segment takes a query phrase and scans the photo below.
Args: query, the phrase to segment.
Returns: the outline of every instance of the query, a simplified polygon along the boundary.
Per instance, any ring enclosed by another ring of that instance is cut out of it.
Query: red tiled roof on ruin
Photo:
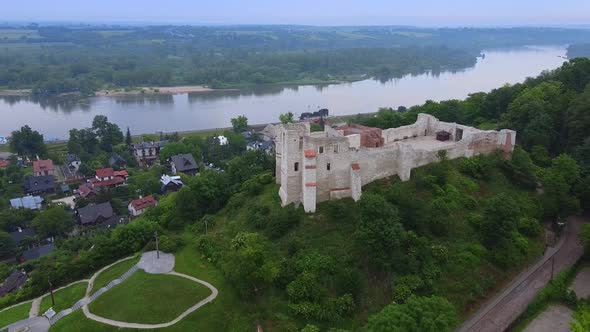
[[[308,187],[315,187],[318,185],[314,182],[308,182],[310,183],[306,183],[305,186]]]
[[[54,165],[52,160],[37,160],[33,161],[33,167],[34,173],[38,173],[48,171],[53,171],[54,169]]]
[[[377,147],[382,147],[384,144],[384,139],[382,136],[382,130],[379,128],[370,127],[357,124],[349,124],[338,127],[337,130],[342,131],[344,135],[350,135],[357,134],[361,136],[361,146],[366,147],[372,148]]]
[[[103,168],[101,169],[97,169],[96,171],[96,175],[100,178],[109,177],[114,176],[114,172],[113,168]]]
[[[131,203],[135,210],[137,211],[145,209],[149,207],[157,206],[157,202],[155,198],[151,195],[145,197],[134,200]]]
[[[316,157],[316,150],[314,149],[308,149],[310,150],[306,150],[305,149],[304,154],[306,158],[311,158]]]

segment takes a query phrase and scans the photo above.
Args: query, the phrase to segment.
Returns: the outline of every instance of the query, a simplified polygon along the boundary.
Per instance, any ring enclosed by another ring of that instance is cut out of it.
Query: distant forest
[[[407,74],[431,71],[459,70],[474,65],[477,56],[483,48],[506,47],[536,44],[578,44],[590,39],[590,30],[574,29],[524,28],[502,29],[428,29],[393,27],[319,27],[297,26],[238,26],[216,27],[166,26],[141,27],[85,26],[41,26],[33,25],[17,27],[0,27],[0,89],[31,89],[35,95],[44,96],[75,92],[87,96],[102,88],[132,88],[146,86],[205,85],[215,88],[238,87],[247,85],[287,83],[302,84],[358,80],[368,78],[387,80]]]

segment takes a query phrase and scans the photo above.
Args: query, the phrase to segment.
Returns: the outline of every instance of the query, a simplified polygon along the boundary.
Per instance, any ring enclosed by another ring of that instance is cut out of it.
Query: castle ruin
[[[379,179],[397,175],[403,181],[409,181],[412,169],[439,161],[439,151],[445,150],[449,159],[492,153],[497,150],[501,150],[505,157],[509,157],[514,149],[516,132],[512,130],[486,131],[454,123],[443,122],[428,114],[419,114],[416,122],[411,125],[383,130],[359,125],[350,125],[334,128],[325,125],[323,132],[310,132],[310,123],[296,123],[277,125],[273,128],[276,152],[276,179],[280,186],[279,194],[283,205],[302,202],[306,212],[315,212],[317,202],[349,197],[359,201],[362,191],[362,186]]]

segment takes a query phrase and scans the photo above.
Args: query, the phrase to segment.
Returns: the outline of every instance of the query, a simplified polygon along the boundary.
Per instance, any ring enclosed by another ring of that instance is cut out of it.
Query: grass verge
[[[63,310],[71,307],[78,301],[84,297],[87,286],[87,282],[80,282],[60,290],[54,293],[55,305],[53,308],[56,313]],[[40,307],[39,314],[40,316],[49,309],[52,305],[51,296],[47,295],[43,297]]]
[[[116,264],[104,271],[99,274],[95,280],[93,286],[92,293],[96,292],[96,291],[105,286],[111,281],[120,277],[134,265],[139,261],[139,256]]]
[[[16,322],[20,320],[28,318],[28,316],[31,306],[31,302],[28,302],[0,312],[0,328],[5,326]]]

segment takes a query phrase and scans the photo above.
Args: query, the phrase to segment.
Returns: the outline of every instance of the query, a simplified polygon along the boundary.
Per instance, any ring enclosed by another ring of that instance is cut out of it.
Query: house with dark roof
[[[98,188],[94,187],[93,183],[89,182],[87,183],[81,184],[76,191],[76,193],[79,197],[91,199],[97,196],[99,191]]]
[[[127,163],[125,159],[123,159],[120,155],[116,154],[114,154],[110,156],[108,162],[109,166],[115,168],[120,169],[125,168],[127,167]]]
[[[183,173],[189,175],[194,175],[199,172],[199,167],[194,158],[191,154],[181,154],[170,157],[169,161],[173,174]]]
[[[256,142],[251,142],[247,144],[247,150],[262,151],[268,154],[272,154],[274,151],[274,142],[272,141],[254,141]]]
[[[9,234],[15,242],[18,248],[21,244],[22,241],[28,238],[33,239],[35,238],[36,234],[35,230],[32,228],[24,228],[24,229],[19,227],[17,231],[9,233]]]
[[[0,286],[0,298],[3,297],[12,292],[18,291],[25,283],[28,278],[28,276],[25,271],[21,270],[14,270],[4,281]]]
[[[180,177],[181,176],[173,176],[165,175],[166,174],[162,175],[160,180],[161,186],[160,192],[162,193],[171,192],[175,192],[179,190],[183,185],[183,183]]]
[[[45,175],[43,176],[31,176],[26,178],[23,185],[24,191],[31,194],[51,193],[55,190],[55,186],[54,177],[51,175]]]
[[[139,199],[134,200],[129,203],[128,208],[129,212],[132,217],[136,217],[142,214],[149,208],[157,206],[158,202],[152,195],[148,195],[150,196],[142,197],[140,195]]]
[[[104,203],[96,204],[92,204],[82,208],[78,209],[77,213],[79,222],[83,226],[87,226],[103,224],[115,225],[119,223],[119,218],[114,212],[110,202],[106,202]]]
[[[52,243],[50,243],[24,251],[19,260],[22,262],[29,260],[37,259],[50,254],[55,251],[55,245]]]
[[[163,141],[149,142],[141,142],[132,144],[131,148],[134,156],[139,162],[147,165],[151,165],[158,160],[160,151],[162,147],[166,145],[169,142],[164,140]]]
[[[65,163],[68,168],[73,171],[78,171],[81,164],[82,163],[80,158],[75,154],[67,154],[65,158]]]
[[[55,168],[52,160],[34,160],[33,163],[33,171],[34,175],[38,176],[53,175],[55,174]]]

